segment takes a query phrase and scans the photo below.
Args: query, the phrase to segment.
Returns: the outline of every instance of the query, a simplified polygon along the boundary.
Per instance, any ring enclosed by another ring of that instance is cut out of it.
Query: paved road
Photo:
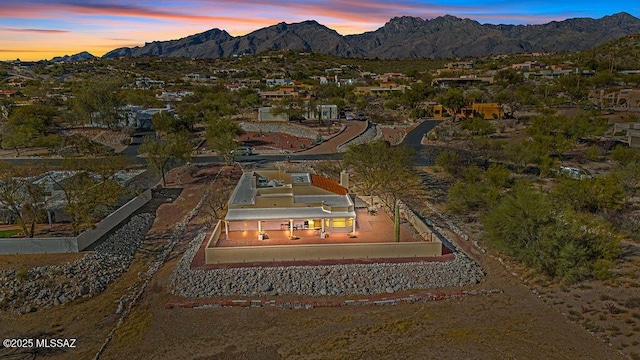
[[[413,148],[415,151],[415,157],[414,161],[417,166],[429,166],[434,164],[435,158],[439,152],[439,149],[435,147],[422,145],[422,140],[425,135],[441,122],[441,120],[425,120],[406,135],[402,143],[407,146]]]
[[[442,121],[440,120],[425,120],[408,133],[403,140],[403,144],[404,144],[415,149],[418,149],[422,147],[421,143],[424,136]]]
[[[437,125],[441,121],[435,120],[426,120],[419,125],[407,134],[402,143],[413,148],[416,150],[416,157],[415,161],[417,166],[425,166],[432,165],[435,158],[432,147],[421,145],[422,137]],[[145,159],[137,156],[138,147],[142,142],[144,135],[153,135],[153,131],[144,133],[139,133],[133,136],[131,144],[121,153],[129,158],[130,162],[142,164],[146,163]],[[324,154],[301,152],[289,155],[288,159],[294,161],[317,160],[326,160],[341,159],[342,154],[333,152]],[[263,155],[241,156],[236,157],[236,162],[245,163],[253,162],[261,164],[272,162],[287,160],[287,155],[281,154],[276,155]],[[23,158],[7,158],[1,160],[14,164],[25,165],[46,162],[52,165],[57,165],[61,163],[61,159]],[[215,156],[199,156],[193,158],[192,162],[196,163],[219,162],[223,160]],[[359,125],[364,123],[358,122]],[[341,139],[342,142],[347,140]]]

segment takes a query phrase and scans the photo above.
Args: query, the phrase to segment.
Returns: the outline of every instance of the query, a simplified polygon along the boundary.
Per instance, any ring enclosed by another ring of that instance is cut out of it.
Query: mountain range
[[[269,50],[287,49],[334,55],[343,57],[396,58],[442,58],[515,53],[581,51],[624,36],[640,33],[640,19],[624,12],[596,19],[588,18],[575,18],[538,25],[493,25],[447,15],[428,20],[406,16],[393,18],[377,30],[360,34],[343,36],[331,29],[312,20],[291,24],[281,23],[254,31],[246,35],[235,37],[223,30],[214,29],[198,34],[175,40],[151,42],[139,47],[115,49],[105,54],[104,58],[152,56],[203,58],[216,58],[258,53]]]
[[[97,58],[95,56],[85,51],[72,55],[66,55],[52,58],[50,61],[53,62],[73,62],[89,60]]]

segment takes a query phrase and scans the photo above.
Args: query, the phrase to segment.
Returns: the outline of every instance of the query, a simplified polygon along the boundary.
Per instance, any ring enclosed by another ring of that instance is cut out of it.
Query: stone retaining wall
[[[454,261],[438,262],[387,263],[308,266],[288,266],[205,269],[191,269],[191,264],[198,250],[205,238],[205,234],[201,233],[191,241],[171,277],[172,293],[189,298],[236,295],[245,296],[258,296],[288,294],[311,296],[320,296],[331,295],[336,296],[356,294],[367,295],[371,294],[392,293],[403,290],[461,286],[478,283],[483,277],[484,273],[481,267],[461,253],[456,253]]]
[[[352,139],[349,140],[342,144],[337,147],[338,152],[345,152],[349,146],[361,144],[372,141],[381,136],[381,132],[379,135],[376,126],[377,125],[372,123],[367,120],[367,126],[364,131]]]
[[[259,123],[251,122],[242,122],[241,125],[244,131],[258,132],[260,131],[274,133],[283,133],[298,137],[302,137],[312,139],[316,139],[319,133],[318,132],[303,126],[297,124],[274,122],[263,122]]]
[[[32,268],[27,271],[7,270],[0,270],[0,310],[7,310],[18,313],[27,313],[54,306],[67,303],[79,297],[87,298],[103,291],[112,282],[127,271],[144,236],[153,223],[155,216],[151,214],[145,213],[133,217],[124,225],[109,236],[91,252],[87,252],[83,257],[70,263]]]

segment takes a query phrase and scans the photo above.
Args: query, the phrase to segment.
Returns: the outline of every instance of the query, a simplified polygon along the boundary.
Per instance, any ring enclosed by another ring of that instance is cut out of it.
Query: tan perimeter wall
[[[152,199],[152,191],[149,189],[144,192],[115,211],[97,224],[95,228],[87,230],[76,237],[42,238],[14,238],[0,239],[0,255],[7,254],[42,254],[65,253],[76,253],[82,251],[91,245],[133,214],[137,210]]]
[[[219,219],[206,245],[205,249],[207,249],[210,247],[214,247],[216,246],[218,241],[221,234],[222,225],[222,221],[220,220]]]
[[[323,244],[238,247],[210,248],[217,240],[212,235],[205,251],[206,264],[257,262],[321,260],[332,260],[378,258],[411,257],[431,257],[442,256],[442,245],[441,241],[408,243],[370,243],[348,244]]]

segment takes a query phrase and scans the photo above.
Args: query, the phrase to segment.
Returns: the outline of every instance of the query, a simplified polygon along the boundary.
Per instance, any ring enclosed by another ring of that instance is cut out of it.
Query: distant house
[[[542,69],[542,65],[536,61],[527,61],[527,62],[516,64],[511,65],[512,68],[521,71],[533,71]]]
[[[374,80],[378,80],[382,83],[394,83],[396,79],[397,80],[408,80],[408,78],[405,74],[399,73],[384,73],[386,74],[377,75],[373,77]]]
[[[337,182],[318,175],[307,173],[291,173],[273,170],[253,171],[243,173],[228,202],[228,210],[224,220],[227,239],[234,238],[228,233],[249,230],[256,230],[260,233],[270,230],[290,230],[292,235],[298,230],[316,229],[320,234],[356,232],[356,214],[353,202],[344,187]],[[348,182],[344,173],[343,182]]]
[[[269,79],[266,79],[265,82],[268,87],[273,87],[286,85],[287,86],[295,85],[294,84],[291,79],[283,78],[273,78]]]
[[[481,117],[486,120],[499,119],[504,118],[504,110],[498,103],[474,103],[458,110],[456,114],[457,118],[468,118]],[[434,118],[441,118],[453,116],[450,110],[441,105],[437,104],[432,106],[432,111]]]
[[[357,94],[363,94],[367,95],[380,96],[394,92],[400,92],[404,93],[406,90],[410,90],[412,88],[407,85],[400,85],[393,82],[381,82],[380,86],[366,86],[358,87],[353,91]]]
[[[595,91],[591,91],[589,94],[589,100],[596,105],[601,106],[633,107],[640,107],[640,89],[622,89],[616,91],[605,93],[605,90]]]
[[[590,70],[572,69],[567,66],[569,65],[555,65],[548,69],[541,70],[534,72],[524,72],[523,75],[526,79],[543,78],[548,79],[552,79],[559,78],[563,76],[572,75],[578,75],[588,77],[595,75],[595,71]]]
[[[316,105],[316,111],[314,112],[307,111],[303,116],[304,119],[311,120],[321,119],[326,120],[337,120],[339,114],[337,105]],[[287,121],[291,120],[286,114],[282,114],[274,115],[272,112],[273,107],[260,107],[258,110],[258,121]]]
[[[203,74],[192,73],[185,75],[184,79],[187,80],[198,81],[202,81],[204,82],[212,80],[216,80],[216,78],[208,74]]]
[[[230,84],[225,84],[225,86],[228,90],[233,91],[239,91],[243,89],[247,89],[247,87],[245,84],[237,83],[228,83]]]
[[[173,110],[170,105],[163,108],[146,108],[142,106],[128,105],[121,109],[122,120],[120,124],[121,127],[132,127],[142,129],[151,129],[153,125],[152,120],[153,115],[163,112],[173,113]]]
[[[175,92],[163,91],[161,94],[157,94],[156,97],[160,100],[167,102],[172,102],[176,101],[177,102],[182,101],[184,97],[193,95],[195,93],[191,91],[179,91]]]
[[[452,62],[445,65],[445,68],[449,70],[470,70],[474,68],[474,63],[472,62]]]
[[[287,98],[300,98],[309,99],[309,93],[305,90],[297,86],[293,85],[282,85],[277,90],[269,91],[260,91],[259,96],[263,99],[275,100],[279,100]]]
[[[165,82],[160,80],[156,80],[146,77],[140,77],[136,79],[136,88],[139,89],[150,89],[154,87],[163,87],[165,84]]]
[[[640,148],[640,122],[626,122],[622,123],[616,123],[614,126],[614,134],[621,134],[627,136],[629,140],[627,140],[629,147],[636,148]]]
[[[483,83],[492,84],[494,81],[493,77],[487,77],[465,76],[459,77],[445,77],[435,78],[431,81],[433,86],[446,87],[457,84],[458,85],[474,84],[478,84]]]
[[[316,112],[308,112],[305,117],[307,119],[314,119],[337,120],[339,115],[338,110],[338,105],[316,105]]]

